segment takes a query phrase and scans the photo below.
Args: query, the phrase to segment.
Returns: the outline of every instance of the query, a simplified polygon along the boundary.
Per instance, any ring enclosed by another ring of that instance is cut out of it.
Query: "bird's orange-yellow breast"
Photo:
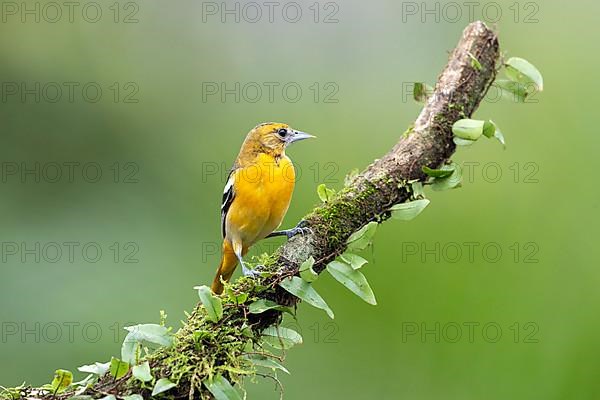
[[[269,235],[280,225],[289,207],[295,184],[295,171],[291,160],[284,154],[277,158],[267,153],[259,153],[253,163],[235,171],[233,176],[234,182],[235,200],[227,213],[226,226],[227,235],[240,240],[244,243],[244,247],[249,246]]]

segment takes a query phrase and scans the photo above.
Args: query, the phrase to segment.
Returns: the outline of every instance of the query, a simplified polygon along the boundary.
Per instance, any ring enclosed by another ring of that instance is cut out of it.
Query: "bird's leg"
[[[312,230],[306,226],[307,224],[305,220],[299,222],[297,226],[291,229],[273,232],[266,237],[268,238],[281,236],[285,236],[289,239],[299,234],[305,235],[312,232]]]
[[[246,266],[243,260],[242,251],[242,245],[238,243],[234,243],[233,247],[234,251],[235,254],[241,266],[243,275],[245,276],[254,277],[258,275],[258,273],[246,267]]]

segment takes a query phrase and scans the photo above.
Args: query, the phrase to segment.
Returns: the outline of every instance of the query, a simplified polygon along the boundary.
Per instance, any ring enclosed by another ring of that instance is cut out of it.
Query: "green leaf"
[[[439,171],[443,172],[447,172],[450,174],[445,174],[445,173],[442,175],[446,175],[438,178],[434,178],[434,182],[437,180],[442,180],[452,176],[459,167],[456,163],[452,162],[451,163],[443,165],[444,166],[440,167]]]
[[[133,394],[128,396],[123,397],[123,400],[143,400],[143,397],[141,395],[137,394]]]
[[[129,364],[133,365],[137,364],[137,361],[140,355],[141,343],[136,339],[134,334],[130,332],[127,334],[121,347],[121,359],[125,362]]]
[[[433,94],[434,89],[430,86],[425,83],[419,82],[415,82],[413,89],[413,97],[416,102],[421,103],[425,103],[429,97]]]
[[[299,274],[301,278],[305,281],[309,283],[316,281],[318,277],[318,275],[312,268],[315,262],[314,258],[311,256],[300,265],[299,270]]]
[[[422,169],[424,173],[430,177],[437,178],[444,178],[449,176],[452,174],[453,170],[447,169],[432,169],[426,166],[423,166]]]
[[[95,362],[94,364],[81,366],[77,368],[81,372],[94,374],[100,376],[102,376],[108,372],[110,367],[110,362],[105,363],[101,363]]]
[[[271,326],[265,329],[262,333],[262,339],[267,343],[273,347],[279,349],[288,349],[296,345],[304,343],[300,334],[293,330],[288,328]]]
[[[496,125],[491,120],[489,121],[485,121],[483,131],[483,135],[487,137],[487,138],[491,138],[494,137],[496,129]]]
[[[116,379],[119,379],[126,375],[129,370],[129,364],[114,357],[112,357],[110,365],[110,375]]]
[[[138,325],[125,327],[126,330],[129,331],[133,339],[139,342],[143,341],[166,347],[173,345],[173,338],[168,329],[162,325],[154,324],[140,324]]]
[[[454,143],[458,146],[470,146],[476,142],[472,140],[470,140],[462,139],[455,136],[453,139]]]
[[[454,171],[449,177],[443,178],[437,178],[432,182],[431,186],[434,191],[442,191],[456,188],[461,186],[462,180],[462,172],[459,166],[454,163],[449,164],[441,168],[450,168]]]
[[[413,195],[412,197],[416,199],[422,199],[426,198],[423,186],[423,183],[419,181],[416,181],[411,183],[411,190]]]
[[[418,216],[430,203],[430,201],[426,199],[421,200],[417,200],[409,202],[398,204],[391,207],[392,217],[394,219],[404,221],[408,221],[412,220]]]
[[[132,370],[133,377],[143,382],[147,382],[152,380],[153,378],[150,369],[149,362],[147,361],[139,365],[134,366]]]
[[[317,308],[324,310],[332,320],[335,317],[333,312],[322,298],[311,285],[299,277],[293,276],[282,281],[279,285],[287,291],[311,305]]]
[[[505,65],[506,67],[506,74],[509,79],[523,84],[534,83],[539,91],[543,91],[544,84],[542,75],[536,67],[526,60],[518,57],[513,57],[508,60]]]
[[[505,148],[506,146],[504,138],[504,137],[502,133],[496,124],[491,120],[486,122],[486,126],[484,129],[484,135],[489,138],[495,137]]]
[[[325,184],[320,184],[317,188],[317,193],[319,197],[322,202],[326,202],[330,201],[333,197],[335,193],[336,192],[332,189],[327,188]]]
[[[363,250],[368,247],[371,241],[375,234],[377,227],[377,222],[370,222],[359,230],[350,236],[347,241],[347,246],[348,250]]]
[[[345,286],[351,291],[360,297],[369,304],[376,305],[376,300],[374,294],[365,277],[360,271],[354,269],[346,264],[334,261],[327,265],[327,270],[334,278]]]
[[[223,309],[221,301],[218,297],[215,297],[210,289],[206,286],[198,286],[200,287],[195,287],[198,291],[199,296],[201,301],[207,312],[209,320],[216,323],[223,317]]]
[[[497,87],[501,90],[502,97],[509,101],[513,101],[519,103],[524,103],[526,99],[530,94],[527,87],[519,82],[515,82],[510,80],[496,80],[493,85]]]
[[[347,253],[343,253],[340,257],[344,262],[350,265],[353,269],[357,270],[359,269],[368,262],[367,260],[357,255],[351,253],[345,252]]]
[[[139,324],[139,325],[124,327],[130,333],[128,333],[121,347],[121,359],[131,365],[137,364],[140,353],[142,342],[146,342],[165,347],[172,345],[173,339],[166,327],[156,324]]]
[[[249,305],[249,312],[252,314],[259,314],[272,309],[284,312],[287,312],[293,315],[293,311],[292,308],[280,305],[273,301],[264,299],[260,299],[255,301]]]
[[[84,393],[86,389],[96,382],[98,380],[98,376],[96,376],[93,374],[88,374],[85,378],[77,382],[73,382],[71,387],[75,387],[79,388],[77,390],[73,392],[74,395],[78,395]]]
[[[480,71],[482,68],[482,66],[478,59],[472,54],[469,52],[468,54],[471,59],[471,65],[475,70]]]
[[[156,383],[152,391],[152,396],[165,392],[171,389],[177,385],[169,380],[170,379],[164,378],[160,378]]]
[[[474,141],[480,138],[483,133],[484,121],[468,119],[461,119],[454,123],[452,130],[455,136],[461,139],[471,140]]]
[[[227,293],[230,300],[236,304],[241,304],[245,303],[248,298],[248,293],[244,293],[244,292],[236,294],[229,284],[227,287]]]
[[[212,379],[208,379],[203,382],[206,387],[211,393],[215,398],[215,400],[242,400],[239,393],[237,392],[229,382],[229,381],[220,375],[215,375]]]
[[[59,369],[55,371],[53,380],[51,384],[51,389],[54,394],[63,392],[70,386],[73,381],[73,376],[71,372],[66,370]]]
[[[104,397],[98,400],[116,400],[116,397],[113,395],[108,395]]]
[[[503,134],[497,126],[496,125],[495,135],[494,135],[497,140],[502,144],[505,149],[506,147],[506,142]]]
[[[290,373],[286,368],[279,363],[272,359],[268,357],[260,355],[251,355],[248,359],[256,366],[268,368],[274,370],[278,369],[290,375]]]

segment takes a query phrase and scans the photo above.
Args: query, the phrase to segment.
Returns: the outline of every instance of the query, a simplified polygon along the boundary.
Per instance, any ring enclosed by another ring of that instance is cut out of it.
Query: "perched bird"
[[[292,162],[285,154],[286,147],[290,144],[314,136],[290,128],[287,124],[277,123],[264,123],[257,126],[248,133],[230,173],[224,190],[221,211],[221,218],[223,239],[222,250],[222,258],[211,288],[214,293],[220,294],[223,290],[222,280],[229,281],[239,261],[245,275],[252,275],[252,271],[248,270],[244,264],[243,257],[252,245],[265,238],[284,235],[289,238],[304,231],[300,226],[287,230],[274,232],[280,225],[288,209],[295,183],[295,171]]]

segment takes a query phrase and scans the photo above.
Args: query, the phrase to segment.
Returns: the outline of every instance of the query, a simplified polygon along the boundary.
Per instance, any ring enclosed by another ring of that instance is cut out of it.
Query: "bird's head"
[[[289,127],[289,125],[281,123],[264,123],[257,126],[249,133],[248,138],[250,138],[266,148],[277,153],[282,153],[289,144],[305,139],[312,138],[315,137],[307,133],[295,130]]]

